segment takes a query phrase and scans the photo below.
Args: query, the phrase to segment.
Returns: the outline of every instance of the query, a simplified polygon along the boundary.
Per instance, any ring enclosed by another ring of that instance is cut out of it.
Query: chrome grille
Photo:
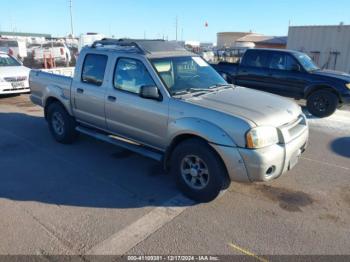
[[[302,134],[307,128],[307,121],[305,116],[304,115],[300,115],[296,120],[291,123],[289,123],[279,128],[280,134],[280,142],[283,143],[287,143],[291,141]]]

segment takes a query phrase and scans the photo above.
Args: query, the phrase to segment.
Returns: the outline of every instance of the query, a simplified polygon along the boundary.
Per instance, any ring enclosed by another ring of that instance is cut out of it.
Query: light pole
[[[175,24],[176,30],[176,41],[178,41],[178,16],[176,16],[176,26]]]
[[[73,22],[72,6],[72,0],[69,0],[70,16],[71,32],[71,36],[73,39],[74,35]]]

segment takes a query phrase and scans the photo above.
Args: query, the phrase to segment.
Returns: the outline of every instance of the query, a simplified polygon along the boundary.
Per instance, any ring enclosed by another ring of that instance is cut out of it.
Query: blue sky
[[[73,0],[74,29],[76,35],[87,32],[99,32],[109,36],[143,38],[145,34],[147,38],[160,38],[164,36],[175,40],[175,18],[178,17],[178,38],[187,40],[216,41],[216,33],[220,31],[250,31],[270,35],[287,35],[289,21],[294,25],[329,24],[338,24],[342,21],[350,25],[350,1],[346,0],[241,0],[203,0],[199,1],[189,0]],[[1,0],[0,30],[7,31],[50,33],[56,36],[67,35],[70,31],[68,0]],[[209,27],[203,26],[207,20]]]

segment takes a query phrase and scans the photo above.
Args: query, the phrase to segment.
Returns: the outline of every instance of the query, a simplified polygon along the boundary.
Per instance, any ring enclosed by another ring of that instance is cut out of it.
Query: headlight
[[[346,84],[346,86],[349,90],[350,88],[350,83]]]
[[[256,149],[265,147],[276,144],[279,142],[278,133],[276,128],[272,127],[258,127],[250,130],[246,135],[247,148]]]

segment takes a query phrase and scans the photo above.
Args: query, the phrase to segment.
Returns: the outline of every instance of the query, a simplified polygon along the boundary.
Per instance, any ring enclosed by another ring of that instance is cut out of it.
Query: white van
[[[105,36],[101,34],[95,33],[89,33],[85,34],[82,34],[79,39],[78,51],[80,52],[83,47],[88,46],[92,44],[96,41],[98,41],[104,38]]]
[[[19,59],[23,61],[23,59],[27,57],[27,51],[26,42],[23,40],[17,39],[13,39],[1,38],[0,41],[0,51],[4,52]]]

